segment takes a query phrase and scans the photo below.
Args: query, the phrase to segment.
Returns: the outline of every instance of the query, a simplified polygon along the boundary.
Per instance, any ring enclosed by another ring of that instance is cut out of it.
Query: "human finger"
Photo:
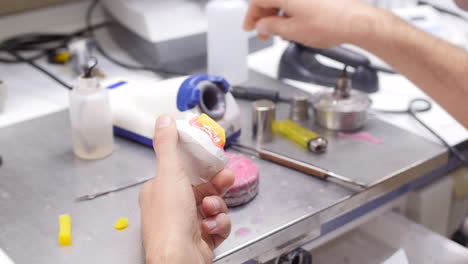
[[[279,12],[279,9],[275,8],[263,8],[257,5],[253,4],[252,4],[248,10],[244,20],[244,24],[243,26],[244,30],[249,31],[254,30],[257,22],[259,20],[262,18],[272,16],[277,16]]]
[[[227,213],[228,209],[226,204],[223,199],[219,196],[210,196],[204,198],[201,205],[201,209],[203,213],[203,215],[208,217],[217,215],[218,214],[223,213]]]
[[[226,214],[222,213],[214,217],[203,220],[202,225],[203,233],[210,234],[213,240],[213,245],[210,245],[214,248],[218,247],[229,235],[231,231],[231,220]]]
[[[176,127],[175,121],[171,117],[167,115],[162,115],[157,119],[155,127],[155,133],[153,140],[153,146],[157,156],[158,164],[158,169],[166,166],[172,166],[177,158],[177,151],[178,133]]]
[[[260,39],[267,39],[271,36],[276,35],[281,37],[285,39],[292,39],[291,33],[293,33],[292,24],[292,20],[291,18],[276,16],[269,16],[271,17],[266,17],[259,20],[256,25],[256,29],[258,33]]]
[[[205,197],[210,196],[223,196],[229,189],[233,185],[235,178],[233,172],[227,169],[224,169],[215,176],[214,176],[210,182],[204,183],[193,187],[196,203],[198,205],[200,205]]]

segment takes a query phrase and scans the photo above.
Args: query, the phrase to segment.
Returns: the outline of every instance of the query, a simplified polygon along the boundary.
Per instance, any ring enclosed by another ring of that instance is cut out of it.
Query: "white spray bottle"
[[[108,92],[93,75],[92,70],[97,64],[96,59],[93,65],[88,68],[84,75],[80,76],[75,86],[69,95],[69,110],[72,133],[73,144],[73,148],[75,155],[82,159],[91,160],[104,158],[112,153],[114,141],[113,136],[112,118]]]

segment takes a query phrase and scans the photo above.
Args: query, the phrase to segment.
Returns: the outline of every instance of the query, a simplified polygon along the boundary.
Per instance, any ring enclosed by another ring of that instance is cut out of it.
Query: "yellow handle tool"
[[[290,120],[284,120],[282,121],[274,122],[273,129],[281,134],[286,137],[292,140],[312,152],[320,153],[326,151],[328,143],[324,138],[310,130],[305,128]]]

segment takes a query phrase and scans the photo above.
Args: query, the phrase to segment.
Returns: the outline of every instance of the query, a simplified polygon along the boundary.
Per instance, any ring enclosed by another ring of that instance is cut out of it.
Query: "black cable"
[[[435,5],[431,3],[424,1],[418,1],[417,4],[420,5],[425,5],[429,6],[433,8],[441,13],[443,13],[456,17],[465,21],[466,22],[468,22],[468,19],[465,17],[457,13],[446,9]]]
[[[5,63],[27,63],[43,73],[67,89],[72,89],[72,86],[66,83],[52,73],[36,63],[34,61],[47,55],[49,51],[67,47],[68,44],[73,38],[83,36],[88,32],[90,28],[93,30],[105,27],[110,24],[106,22],[90,26],[76,31],[69,34],[32,33],[12,37],[0,43],[0,51],[9,54],[11,58],[0,57],[0,62]],[[35,52],[35,54],[27,57],[19,53],[22,52]]]
[[[82,36],[86,34],[91,27],[93,30],[108,26],[108,23],[101,23],[75,31],[70,34],[31,33],[15,36],[5,40],[0,43],[0,51],[9,54],[12,58],[0,58],[0,62],[5,63],[27,63],[43,73],[67,89],[72,89],[72,86],[66,83],[52,73],[36,63],[34,61],[46,55],[48,51],[66,47],[73,38]],[[22,52],[36,52],[35,54],[27,57],[19,53]]]
[[[416,98],[416,99],[411,100],[409,104],[408,103],[408,108],[401,110],[387,110],[375,109],[373,108],[372,110],[382,113],[391,114],[408,114],[411,106],[412,111],[416,113],[421,113],[430,111],[432,108],[432,103],[429,101],[425,99],[420,98]],[[415,107],[416,103],[423,105],[424,106]]]
[[[28,60],[37,60],[47,55],[50,51],[62,48],[66,48],[70,41],[74,38],[83,36],[87,34],[90,29],[87,27],[68,34],[35,33],[24,34],[12,37],[1,42],[0,45],[0,51],[6,52],[9,50],[17,53],[22,52],[35,52],[35,55],[26,56],[22,56]],[[24,62],[14,58],[10,58],[0,57],[0,62],[5,63],[15,63]],[[110,24],[106,22],[90,26],[94,30],[108,26]]]
[[[9,39],[4,40],[0,45],[0,51],[6,52],[10,51],[19,52],[30,52],[35,51],[34,55],[27,57],[23,57],[29,60],[36,60],[46,55],[46,51],[56,49],[62,46],[65,35],[61,34],[26,34],[13,37]],[[0,61],[4,63],[15,63],[24,62],[14,57],[10,58],[1,57]]]
[[[25,58],[19,54],[14,51],[10,50],[7,51],[7,52],[20,61],[25,62],[29,64],[35,68],[48,76],[66,88],[70,90],[72,89],[72,86],[68,85],[68,84],[61,80],[53,74],[34,62],[34,61]]]
[[[135,70],[140,70],[149,71],[157,74],[178,75],[187,75],[187,73],[178,72],[165,69],[161,68],[157,68],[148,66],[139,66],[126,63],[119,60],[111,56],[102,46],[98,40],[94,33],[94,29],[89,26],[92,25],[92,17],[93,13],[99,2],[99,0],[93,0],[89,6],[86,13],[86,25],[88,28],[88,34],[95,39],[95,46],[99,53],[104,57],[115,64],[124,68]]]
[[[444,139],[434,130],[427,125],[423,120],[419,118],[417,114],[420,113],[430,111],[432,108],[432,103],[425,99],[419,98],[411,100],[409,104],[407,109],[403,110],[384,110],[372,109],[375,111],[383,113],[396,114],[408,114],[427,130],[441,141],[449,150],[463,165],[468,166],[468,160],[459,150],[452,146]],[[417,107],[417,104],[422,104],[426,105],[423,107]]]
[[[58,34],[40,33],[26,34],[12,37],[0,43],[0,52],[4,52],[10,55],[12,58],[0,58],[0,62],[5,63],[27,63],[43,73],[67,89],[72,89],[72,86],[66,83],[52,73],[36,63],[34,61],[46,55],[48,51],[66,47],[73,38],[83,36],[92,28],[93,30],[108,26],[108,23],[101,23],[82,29],[80,29],[70,34]],[[35,54],[27,57],[19,53],[22,52],[32,52],[32,51],[36,52]]]
[[[425,128],[442,142],[449,150],[460,162],[466,166],[468,166],[468,160],[459,150],[452,146],[435,131],[431,128],[422,120],[417,116],[418,111],[417,110],[414,106],[416,104],[420,102],[424,102],[430,104],[432,104],[430,102],[424,99],[415,99],[411,101],[408,109],[408,113],[421,125]]]
[[[0,57],[0,63],[13,64],[17,63],[21,63],[25,61],[21,61],[15,58],[12,58]],[[28,60],[34,61],[39,59],[45,56],[46,54],[42,52],[39,52],[34,55],[32,55],[26,58]],[[7,54],[9,54],[8,51]],[[1,50],[4,51],[6,50]]]
[[[112,62],[122,67],[133,70],[145,70],[161,74],[180,75],[186,75],[183,73],[143,66],[138,66],[132,65],[119,61],[108,54],[100,44],[95,36],[94,31],[101,28],[112,25],[108,22],[92,25],[92,14],[99,1],[94,0],[88,8],[86,14],[86,27],[68,34],[44,33],[32,33],[15,36],[5,40],[0,43],[0,52],[10,56],[4,57],[0,56],[0,63],[27,63],[48,76],[67,89],[73,88],[52,73],[36,63],[35,61],[48,55],[52,51],[67,47],[70,41],[74,38],[88,35],[96,40],[96,49],[106,58]]]

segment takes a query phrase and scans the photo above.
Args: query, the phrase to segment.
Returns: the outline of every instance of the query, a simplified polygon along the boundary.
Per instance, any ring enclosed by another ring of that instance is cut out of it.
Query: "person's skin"
[[[189,263],[199,264],[204,263],[212,263],[213,257],[213,249],[226,239],[230,232],[231,227],[230,218],[226,215],[227,206],[221,197],[234,182],[234,176],[231,171],[223,170],[209,182],[192,188],[188,175],[191,172],[184,171],[183,162],[178,155],[177,149],[178,135],[174,120],[167,116],[162,116],[157,121],[155,130],[154,147],[157,157],[158,164],[157,169],[157,177],[145,184],[140,193],[140,201],[143,243],[147,264],[166,263],[182,264]]]
[[[455,0],[455,2],[459,7],[463,9],[468,10],[468,1],[466,0]]]
[[[422,32],[407,24],[390,13],[356,0],[252,0],[244,25],[247,30],[257,29],[262,40],[274,35],[278,35],[287,40],[292,40],[315,47],[326,48],[345,43],[350,43],[364,48],[381,57],[433,97],[466,127],[468,123],[468,54],[463,50]],[[193,188],[183,167],[183,161],[177,156],[177,146],[178,136],[174,121],[167,116],[163,116],[157,121],[154,146],[158,159],[157,177],[144,185],[140,193],[143,244],[145,249],[146,263],[211,263],[213,258],[213,249],[226,239],[230,232],[231,226],[226,205],[221,197],[233,183],[234,179],[232,172],[224,170],[214,177],[211,182]],[[468,0],[456,0],[459,7],[468,7]],[[277,14],[282,9],[285,15],[281,18]]]
[[[347,43],[362,47],[380,57],[423,90],[436,101],[464,126],[468,128],[468,52],[462,49],[423,32],[408,24],[388,11],[374,7],[358,0],[335,0],[331,1],[317,0],[252,0],[244,24],[244,29],[249,30],[257,29],[260,39],[266,39],[273,35],[277,35],[286,40],[291,40],[311,46],[322,48],[329,48],[340,44]],[[468,0],[456,0],[458,6],[468,8]],[[283,16],[277,15],[281,9]]]

